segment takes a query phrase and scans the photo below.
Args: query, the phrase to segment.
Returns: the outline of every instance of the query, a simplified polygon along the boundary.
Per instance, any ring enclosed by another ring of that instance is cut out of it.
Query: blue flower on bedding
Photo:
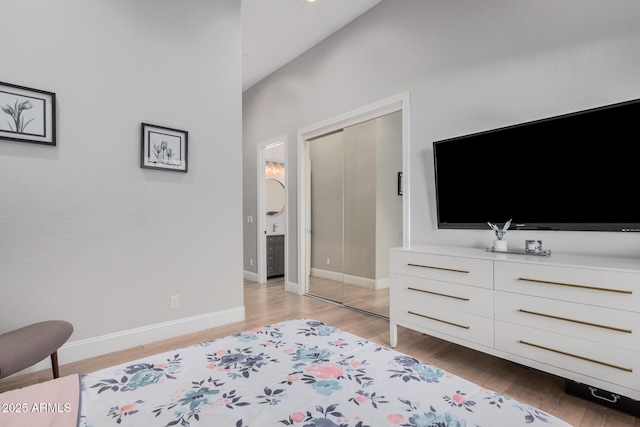
[[[310,328],[300,328],[298,334],[303,334],[306,336],[329,336],[339,330],[334,327],[326,325],[324,323],[317,321],[309,321],[305,324]]]
[[[445,375],[444,371],[434,366],[421,363],[419,363],[411,367],[421,378],[427,382],[438,382],[439,379]]]
[[[436,426],[457,427],[466,427],[466,422],[456,417],[455,415],[448,413],[441,415],[434,412],[428,412],[430,413],[418,414],[413,414],[409,419],[410,426],[417,427],[432,427]]]
[[[139,370],[131,377],[127,383],[121,390],[126,391],[135,390],[135,389],[157,383],[164,375],[162,371],[151,369],[144,370]]]
[[[229,353],[231,354],[226,354],[221,357],[220,359],[220,363],[227,366],[236,364],[241,362],[245,360],[246,356],[240,353]]]
[[[267,353],[262,353],[254,354],[250,347],[242,349],[228,350],[227,351],[221,350],[213,354],[207,354],[207,361],[211,363],[206,368],[226,371],[227,376],[234,379],[242,377],[249,378],[252,372],[257,372],[263,367],[270,363],[278,363],[278,360],[270,357]]]
[[[409,367],[409,368],[415,365],[416,364],[420,363],[418,360],[412,357],[403,355],[401,356],[395,356],[394,361],[398,364],[402,366]]]
[[[335,391],[342,389],[342,386],[335,380],[320,380],[322,381],[317,381],[312,384],[313,389],[319,394],[325,396],[329,396]]]
[[[327,336],[332,334],[336,332],[338,330],[334,327],[325,325],[321,325],[317,327],[316,326],[316,330],[320,336]]]
[[[312,321],[307,321],[306,324],[307,325],[314,328],[320,326],[324,325],[324,323],[319,321],[311,320]]]
[[[209,403],[208,397],[219,394],[220,391],[216,389],[210,389],[207,387],[202,387],[197,390],[191,390],[186,392],[183,398],[178,401],[181,405],[186,405],[188,404],[191,411],[195,410],[199,405]]]
[[[257,355],[255,356],[251,356],[246,358],[242,363],[242,365],[253,368],[259,368],[264,366],[269,362],[261,355]]]
[[[394,373],[390,378],[396,378],[400,377],[405,383],[411,380],[424,381],[431,383],[438,383],[440,379],[445,375],[445,372],[439,368],[434,366],[421,363],[418,360],[408,356],[396,356],[393,361],[404,368],[400,370],[389,370]]]
[[[154,368],[154,364],[144,363],[140,363],[132,365],[131,365],[124,368],[124,372],[131,375],[143,370],[149,370]]]
[[[325,418],[315,418],[309,421],[311,422],[306,424],[305,423],[304,427],[342,427],[342,425],[337,424],[330,420]]]
[[[252,333],[247,333],[245,334],[237,334],[235,337],[240,341],[243,343],[248,343],[255,340],[258,340],[259,338],[256,334]]]
[[[124,392],[138,389],[139,388],[158,383],[163,377],[174,380],[177,379],[173,374],[181,368],[181,359],[179,354],[175,354],[172,358],[166,359],[166,363],[139,363],[127,366],[123,370],[127,375],[122,376],[119,380],[112,378],[101,380],[88,388],[99,388],[98,393],[99,394],[108,390],[116,392],[120,391]]]
[[[297,350],[295,354],[293,359],[297,361],[309,361],[315,363],[322,361],[327,361],[333,354],[332,350],[325,349],[321,349],[317,347],[304,347]]]

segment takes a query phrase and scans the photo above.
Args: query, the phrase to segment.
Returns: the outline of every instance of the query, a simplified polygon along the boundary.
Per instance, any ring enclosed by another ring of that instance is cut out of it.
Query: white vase
[[[494,251],[499,252],[506,252],[507,250],[507,241],[505,240],[495,240],[494,243],[494,248],[493,246]]]

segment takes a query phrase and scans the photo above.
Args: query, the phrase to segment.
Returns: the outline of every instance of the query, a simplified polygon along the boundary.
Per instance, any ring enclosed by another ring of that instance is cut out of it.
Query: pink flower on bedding
[[[290,348],[286,348],[288,349],[284,349],[283,352],[285,354],[291,354],[295,353],[295,350]]]
[[[322,379],[329,379],[338,378],[342,376],[343,374],[342,370],[338,367],[333,365],[312,365],[306,369],[306,372],[312,375],[317,378]]]
[[[358,361],[354,359],[351,359],[350,362],[351,367],[355,369],[359,368],[361,366],[361,362]]]
[[[294,412],[291,416],[291,418],[294,422],[299,423],[305,420],[305,414],[301,412]]]
[[[135,408],[136,404],[135,403],[131,403],[123,406],[120,408],[120,412],[124,414],[125,413],[127,413],[132,412]]]
[[[298,375],[289,375],[285,378],[287,378],[287,381],[292,382],[298,381],[300,379]]]
[[[399,424],[404,421],[404,416],[401,414],[395,413],[397,414],[391,414],[386,418],[393,424]]]
[[[367,401],[368,399],[368,398],[362,395],[359,395],[356,399],[359,403],[363,403]]]
[[[459,394],[455,394],[450,398],[458,405],[462,405],[465,400],[464,396],[463,396]]]

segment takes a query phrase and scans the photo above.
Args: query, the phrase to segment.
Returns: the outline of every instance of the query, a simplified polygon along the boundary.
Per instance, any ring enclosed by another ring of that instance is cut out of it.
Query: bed
[[[316,427],[443,426],[570,426],[563,421],[538,409],[482,387],[404,354],[312,319],[298,319],[275,324],[115,366],[85,375],[61,378],[71,390],[80,390],[79,405],[72,425],[83,427],[119,426],[222,426],[245,427],[284,426]],[[64,411],[68,402],[58,399],[56,406]]]

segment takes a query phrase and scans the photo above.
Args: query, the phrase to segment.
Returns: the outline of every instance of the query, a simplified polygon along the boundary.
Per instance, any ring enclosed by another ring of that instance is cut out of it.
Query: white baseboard
[[[244,279],[247,280],[258,283],[258,275],[257,273],[244,270]]]
[[[311,271],[311,276],[322,278],[339,282],[344,282],[344,277],[343,273],[326,270],[315,268],[311,268],[310,273]]]
[[[384,289],[389,287],[389,278],[379,279],[373,279],[330,271],[316,268],[311,268],[311,275],[317,277],[335,281],[344,283],[346,284],[359,286],[374,290]]]
[[[358,286],[370,289],[375,289],[376,285],[376,281],[374,279],[366,278],[358,276],[348,275],[344,274],[344,283],[346,284]]]
[[[58,360],[61,365],[133,347],[198,331],[245,320],[245,307],[241,307],[209,313],[146,326],[91,338],[68,342],[58,350]],[[50,357],[14,375],[18,375],[47,369],[51,370]]]
[[[375,285],[375,289],[378,290],[382,289],[386,289],[390,287],[390,282],[389,278],[386,278],[382,279],[377,279]]]

